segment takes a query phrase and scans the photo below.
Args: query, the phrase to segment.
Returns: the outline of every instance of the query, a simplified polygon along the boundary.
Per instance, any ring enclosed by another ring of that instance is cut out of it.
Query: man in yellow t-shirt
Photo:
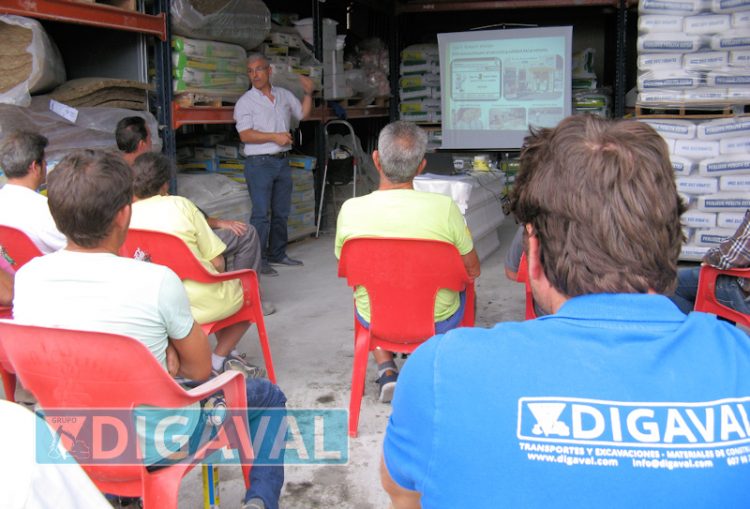
[[[159,153],[147,152],[137,157],[132,165],[134,198],[130,227],[171,233],[181,238],[210,273],[225,272],[225,261],[222,255],[227,246],[214,233],[200,210],[188,198],[167,195],[171,165],[169,159]],[[220,320],[234,314],[242,306],[243,296],[241,284],[236,280],[208,284],[185,280],[184,284],[194,318],[200,324]],[[249,327],[249,322],[240,322],[216,332],[217,345],[212,356],[212,369],[217,373],[229,368],[243,370],[249,376],[263,375],[257,367],[248,365],[235,348]]]
[[[410,122],[397,121],[386,126],[379,135],[378,149],[373,152],[373,160],[380,176],[380,184],[378,190],[366,196],[351,199],[345,202],[338,217],[335,245],[335,256],[339,258],[344,241],[354,237],[392,237],[434,239],[453,243],[462,256],[468,275],[473,278],[480,275],[480,265],[471,236],[461,212],[450,197],[440,194],[414,191],[413,178],[424,170],[426,163],[424,158],[427,142],[426,132]],[[440,290],[436,298],[435,309],[436,332],[441,333],[457,326],[462,319],[464,307],[464,296],[448,290]],[[391,400],[398,374],[392,353],[377,348],[373,353],[378,366],[380,393],[379,399],[385,403]],[[365,289],[360,287],[355,290],[357,318],[363,325],[368,326],[370,318],[369,298]]]

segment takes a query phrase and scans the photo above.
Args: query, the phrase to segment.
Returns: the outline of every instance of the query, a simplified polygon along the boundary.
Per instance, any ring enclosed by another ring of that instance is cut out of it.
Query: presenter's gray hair
[[[427,135],[425,131],[413,123],[404,121],[397,121],[389,124],[381,130],[378,140],[378,150],[381,166],[384,174],[391,183],[405,183],[411,181],[416,175],[418,168],[424,157],[427,145]]]
[[[248,65],[249,64],[256,61],[261,60],[266,61],[264,62],[268,63],[268,60],[265,55],[255,52],[249,54],[246,61]]]

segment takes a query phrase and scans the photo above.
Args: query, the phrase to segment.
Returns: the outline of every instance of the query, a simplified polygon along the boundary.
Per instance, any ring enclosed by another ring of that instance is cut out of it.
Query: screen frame
[[[471,58],[459,57],[451,60],[448,55],[448,45],[465,42],[486,41],[512,41],[516,46],[519,40],[558,37],[563,38],[564,50],[563,58],[562,101],[563,113],[560,120],[570,115],[572,110],[572,26],[555,26],[553,27],[542,27],[443,33],[438,35],[440,73],[441,79],[441,99],[442,115],[441,119],[442,139],[441,149],[517,150],[522,147],[523,140],[529,133],[528,111],[526,114],[526,123],[524,129],[505,129],[469,128],[457,129],[452,126],[453,114],[451,108],[458,104],[462,106],[458,110],[481,106],[482,99],[466,99],[454,100],[452,96],[455,83],[453,74],[455,62],[472,60]],[[502,95],[505,90],[505,65],[501,62],[499,67],[501,80],[499,85]],[[498,57],[487,55],[473,60],[488,60]]]

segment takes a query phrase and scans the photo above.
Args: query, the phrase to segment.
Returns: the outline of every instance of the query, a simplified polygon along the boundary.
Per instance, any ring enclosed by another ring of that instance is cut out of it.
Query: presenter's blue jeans
[[[252,210],[250,222],[255,228],[259,237],[263,261],[278,261],[286,257],[286,247],[288,238],[287,225],[291,207],[291,197],[293,186],[290,168],[286,157],[281,158],[270,156],[248,156],[245,161],[244,173],[252,203]]]
[[[674,295],[669,298],[686,314],[693,310],[697,294],[700,267],[684,268],[678,270],[678,284]],[[718,302],[738,311],[746,314],[750,313],[750,305],[745,301],[746,296],[740,287],[736,277],[726,276],[718,276],[716,283],[716,297]]]

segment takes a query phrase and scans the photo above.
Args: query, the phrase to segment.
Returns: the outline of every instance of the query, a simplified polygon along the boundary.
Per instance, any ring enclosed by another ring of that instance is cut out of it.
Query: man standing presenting
[[[346,239],[357,237],[394,237],[442,240],[454,244],[461,255],[468,274],[472,279],[480,275],[480,265],[471,236],[461,212],[451,198],[442,194],[414,191],[413,180],[427,166],[424,157],[427,144],[427,135],[421,128],[409,122],[397,121],[386,126],[379,135],[378,150],[373,152],[373,160],[380,177],[379,189],[369,195],[348,200],[344,203],[338,216],[335,246],[335,254],[338,259]],[[443,333],[457,326],[463,317],[465,295],[443,289],[438,292],[435,307],[436,332]],[[391,352],[377,349],[372,352],[378,367],[379,400],[386,403],[391,400],[398,376],[398,371]],[[365,327],[369,327],[370,313],[369,300],[366,290],[360,287],[355,290],[357,318]]]
[[[0,167],[8,179],[7,183],[0,190],[0,223],[21,230],[30,238],[43,254],[54,252],[64,247],[67,241],[64,235],[58,231],[48,207],[47,198],[36,191],[46,181],[46,170],[45,149],[48,144],[47,138],[34,132],[18,131],[7,136],[0,144]]]
[[[750,437],[750,341],[745,333],[709,314],[684,314],[663,294],[675,286],[677,261],[682,239],[680,216],[684,209],[676,190],[667,145],[649,125],[633,121],[614,122],[588,115],[568,117],[553,129],[539,129],[526,140],[511,207],[524,229],[529,278],[536,302],[552,314],[527,322],[498,324],[492,329],[461,328],[424,342],[405,363],[384,442],[381,477],[396,509],[423,507],[626,508],[691,507],[743,507],[750,496],[750,464],[734,458]]]
[[[252,88],[239,99],[234,110],[234,118],[241,141],[245,143],[244,151],[246,158],[244,172],[252,204],[251,224],[259,234],[263,260],[260,273],[271,274],[275,271],[269,264],[301,266],[303,262],[291,258],[286,254],[287,238],[287,223],[291,205],[292,181],[287,155],[292,146],[291,119],[303,120],[311,113],[313,84],[309,78],[300,75],[300,82],[304,90],[304,98],[301,103],[289,90],[271,85],[272,70],[269,63],[262,54],[253,54],[248,57],[247,68]]]

